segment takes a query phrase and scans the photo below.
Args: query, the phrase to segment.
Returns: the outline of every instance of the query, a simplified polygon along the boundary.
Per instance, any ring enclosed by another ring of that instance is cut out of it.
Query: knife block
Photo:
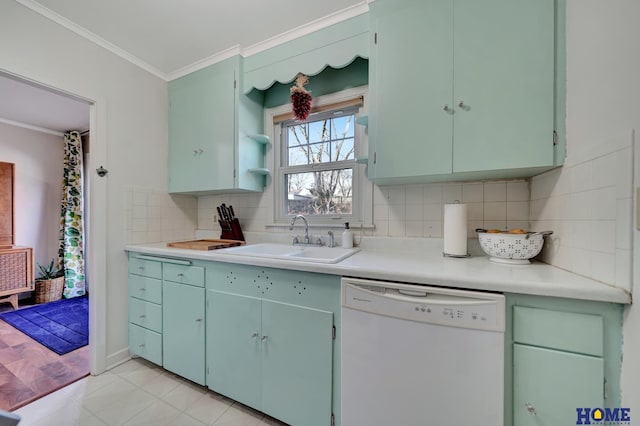
[[[245,239],[238,219],[236,217],[230,221],[226,221],[220,220],[218,221],[220,225],[221,229],[221,239],[228,239],[241,241],[245,241]]]

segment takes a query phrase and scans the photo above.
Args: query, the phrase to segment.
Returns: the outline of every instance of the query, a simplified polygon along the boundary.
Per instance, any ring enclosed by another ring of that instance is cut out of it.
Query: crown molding
[[[247,47],[243,51],[243,56],[247,57],[293,40],[303,36],[325,28],[340,22],[368,12],[370,1],[362,1],[362,2],[303,25]]]
[[[208,66],[237,55],[242,54],[242,49],[239,44],[230,48],[198,61],[195,62],[189,65],[167,74],[167,81],[170,81],[199,70]]]
[[[14,0],[20,4],[103,48],[165,81],[170,81],[206,67],[238,54],[247,57],[327,27],[350,18],[369,12],[369,4],[376,0],[363,0],[359,3],[275,36],[245,48],[237,45],[169,73],[165,73],[152,66],[139,58],[122,49],[64,17],[32,0]]]
[[[51,10],[32,0],[14,0],[18,3],[45,17],[84,38],[90,41],[133,64],[161,79],[167,81],[168,79],[166,74],[137,57],[111,43],[86,29]]]
[[[1,123],[17,127],[39,132],[57,136],[63,137],[64,133],[54,130],[37,126],[32,125],[16,121],[7,119],[0,117],[0,123]]]

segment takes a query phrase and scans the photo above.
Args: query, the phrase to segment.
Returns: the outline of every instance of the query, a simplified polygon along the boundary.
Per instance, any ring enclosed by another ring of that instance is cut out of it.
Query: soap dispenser
[[[345,248],[352,248],[353,246],[353,236],[351,231],[349,227],[349,223],[347,221],[345,224],[345,228],[342,234],[342,247]]]

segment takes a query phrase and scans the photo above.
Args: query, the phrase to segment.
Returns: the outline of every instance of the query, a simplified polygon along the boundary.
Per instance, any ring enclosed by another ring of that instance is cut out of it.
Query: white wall
[[[100,208],[92,213],[91,220],[98,229],[100,220],[106,231],[106,241],[94,241],[94,246],[106,259],[106,270],[102,272],[99,264],[93,271],[100,272],[99,279],[107,281],[103,284],[107,322],[104,336],[99,336],[98,351],[105,351],[107,367],[127,358],[127,282],[125,244],[125,217],[122,199],[125,186],[130,185],[165,190],[167,180],[167,83],[24,7],[13,1],[2,2],[0,17],[0,69],[74,94],[96,102],[97,118],[92,124],[92,150],[91,159],[110,171],[106,178],[98,178],[94,173],[89,176],[90,184],[106,193],[106,199],[96,200],[98,193],[92,193],[93,200],[100,203]],[[97,283],[92,281],[93,294],[101,294],[95,287]]]
[[[564,211],[565,216],[560,218],[577,224],[581,219],[592,222],[579,229],[586,237],[606,242],[607,250],[599,249],[584,240],[588,262],[605,262],[607,270],[602,277],[607,282],[611,282],[611,272],[615,274],[615,283],[624,287],[618,277],[626,275],[629,243],[629,235],[633,234],[633,293],[635,301],[640,299],[640,286],[637,274],[640,269],[640,234],[632,228],[632,220],[626,216],[633,210],[629,183],[617,179],[630,177],[617,169],[627,167],[629,163],[619,156],[635,157],[635,171],[639,170],[638,150],[632,144],[632,136],[640,127],[640,51],[638,47],[640,4],[637,0],[567,0],[567,113],[568,167],[557,176],[557,182],[568,185],[562,194],[575,194],[566,199],[568,204],[587,202],[582,207],[596,209],[601,212],[586,218],[571,216],[571,204]],[[637,423],[640,419],[640,307],[633,305],[625,310],[623,346],[622,405],[631,407],[632,417]],[[564,259],[554,259],[586,275],[593,275],[595,267],[584,262],[563,263]],[[605,235],[607,222],[614,218],[616,223],[615,243]],[[537,194],[537,184],[543,184],[542,179],[533,181],[532,194]],[[633,186],[640,186],[640,179],[636,171]],[[610,164],[599,169],[603,161]],[[597,256],[598,251],[608,256]]]
[[[41,264],[47,264],[51,258],[58,257],[58,236],[60,216],[60,202],[62,191],[63,159],[63,138],[61,137],[0,123],[0,161],[14,163],[15,167],[14,195],[15,225],[15,245],[33,247],[35,260]],[[38,272],[36,267],[36,277]]]

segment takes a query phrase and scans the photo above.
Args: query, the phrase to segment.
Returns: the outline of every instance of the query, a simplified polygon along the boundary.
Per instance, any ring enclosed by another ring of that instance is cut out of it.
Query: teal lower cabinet
[[[215,264],[207,270],[207,372],[206,383],[209,388],[291,425],[313,426],[317,425],[330,426],[333,420],[339,425],[339,419],[334,418],[334,413],[339,413],[339,349],[336,336],[339,330],[340,278],[326,275],[238,265]]]
[[[603,408],[604,362],[602,358],[518,344],[514,344],[513,350],[514,400],[514,424],[519,426],[530,425],[567,425],[576,424],[576,411],[577,407]]]
[[[505,424],[517,426],[549,426],[577,424],[596,409],[614,409],[620,406],[621,334],[622,326],[622,306],[616,304],[530,296],[515,295],[508,297],[507,310],[508,327],[506,335],[507,341],[505,358],[506,368],[506,403]]]
[[[129,351],[133,355],[142,357],[196,383],[205,385],[205,270],[203,266],[194,265],[195,261],[154,256],[131,252],[129,256]]]
[[[163,364],[164,368],[201,385],[205,385],[205,291],[202,287],[163,281]]]
[[[129,350],[132,355],[139,356],[161,366],[162,363],[162,263],[158,261],[131,257],[128,265],[129,273],[128,279],[129,283],[129,322],[128,326],[129,332]]]

